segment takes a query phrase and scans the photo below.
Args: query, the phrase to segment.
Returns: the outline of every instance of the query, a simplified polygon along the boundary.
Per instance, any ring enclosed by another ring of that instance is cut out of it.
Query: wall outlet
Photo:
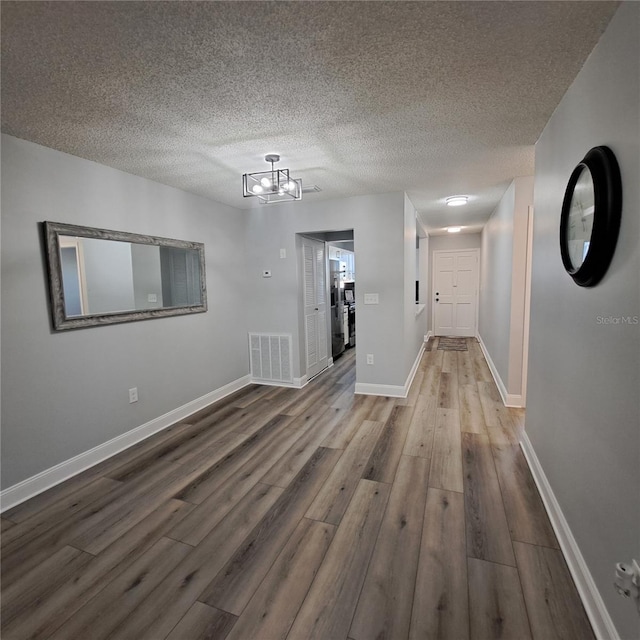
[[[129,403],[133,403],[138,402],[138,393],[137,386],[133,388],[129,389]]]
[[[364,303],[365,305],[374,304],[379,304],[379,295],[376,293],[365,293],[364,296]]]
[[[374,363],[374,355],[372,354],[367,354],[366,357],[366,361],[367,365],[373,365]]]

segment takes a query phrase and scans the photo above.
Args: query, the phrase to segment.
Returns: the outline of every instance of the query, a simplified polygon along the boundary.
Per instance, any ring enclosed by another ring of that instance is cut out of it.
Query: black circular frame
[[[568,273],[579,286],[588,287],[594,286],[602,279],[608,268],[614,253],[619,232],[622,204],[622,187],[619,166],[613,153],[607,146],[599,146],[591,149],[573,171],[570,177],[563,200],[560,227],[560,246],[563,265]],[[567,226],[574,189],[582,171],[585,167],[590,171],[594,186],[594,217],[589,247],[584,260],[578,268],[574,267],[571,261],[568,249]]]

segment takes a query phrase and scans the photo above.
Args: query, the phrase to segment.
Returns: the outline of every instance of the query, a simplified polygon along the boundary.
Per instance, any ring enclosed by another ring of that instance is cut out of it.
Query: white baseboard
[[[124,450],[219,400],[251,383],[250,376],[247,375],[223,386],[171,411],[91,449],[22,481],[0,492],[0,512],[7,510],[57,485],[108,458]]]
[[[511,394],[507,393],[505,405],[508,407],[519,408],[524,408],[525,406],[523,396],[520,394]]]
[[[477,338],[496,384],[504,405],[507,407],[520,408],[524,408],[524,400],[522,394],[509,394],[491,357],[480,335],[478,333]]]
[[[602,640],[619,640],[619,636],[580,550],[529,439],[525,431],[521,438],[520,444],[556,535],[562,551],[597,639]]]
[[[507,396],[508,396],[506,388],[494,363],[480,335],[478,333],[477,338],[484,356],[486,360],[499,392],[503,402],[507,407]]]
[[[306,375],[299,378],[292,378],[292,382],[275,381],[271,380],[265,380],[258,378],[250,378],[250,383],[253,384],[268,386],[273,386],[290,388],[294,388],[298,389],[304,387],[309,381]]]
[[[433,336],[433,333],[430,329],[425,336],[424,334],[424,341],[425,343],[429,341]]]
[[[406,398],[418,368],[420,361],[425,350],[424,343],[423,343],[415,360],[406,382],[404,386],[396,385],[375,384],[365,383],[356,383],[355,388],[355,394],[368,395],[384,396],[402,398]]]

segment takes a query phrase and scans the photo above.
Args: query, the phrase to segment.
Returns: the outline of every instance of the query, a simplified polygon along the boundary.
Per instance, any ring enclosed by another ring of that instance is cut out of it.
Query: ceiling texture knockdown
[[[242,199],[241,174],[265,170],[264,154],[280,153],[280,166],[303,180],[303,186],[318,185],[323,191],[303,196],[315,200],[406,190],[430,233],[455,223],[479,231],[514,176],[533,174],[534,145],[549,118],[618,7],[616,2],[534,2],[384,2],[2,2],[2,130],[9,134],[241,208],[256,206],[255,198]],[[446,196],[468,194],[469,205],[453,209],[445,207]]]

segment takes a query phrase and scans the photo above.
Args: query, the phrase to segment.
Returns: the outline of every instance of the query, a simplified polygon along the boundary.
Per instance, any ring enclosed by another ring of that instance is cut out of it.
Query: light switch
[[[280,250],[280,259],[286,259],[286,249],[282,248]]]
[[[364,296],[364,304],[366,305],[379,304],[379,295],[376,293],[365,293]]]

